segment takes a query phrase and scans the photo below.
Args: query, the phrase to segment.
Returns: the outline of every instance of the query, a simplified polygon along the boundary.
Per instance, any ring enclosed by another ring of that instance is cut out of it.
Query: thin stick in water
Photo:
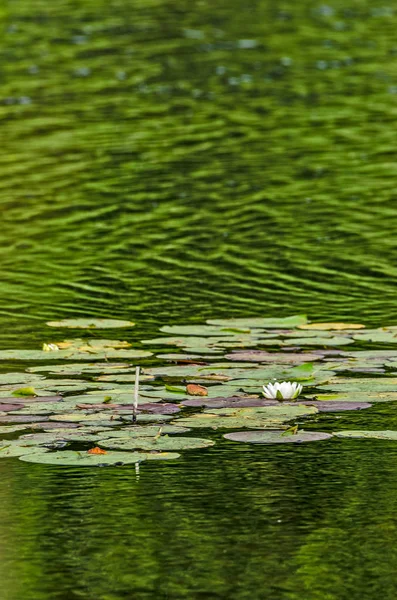
[[[136,367],[135,376],[135,383],[134,394],[133,413],[133,417],[132,422],[135,423],[137,422],[138,398],[139,400],[139,381],[140,367],[138,366]]]

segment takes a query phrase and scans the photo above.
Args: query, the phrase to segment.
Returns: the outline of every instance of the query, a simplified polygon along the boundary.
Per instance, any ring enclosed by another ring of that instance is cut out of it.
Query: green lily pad
[[[168,435],[185,433],[190,431],[190,429],[176,425],[163,424],[155,425],[143,425],[135,424],[137,425],[125,426],[121,429],[109,431],[106,431],[106,435],[102,433],[102,438],[116,438],[120,437],[137,438],[148,437],[150,438],[158,436],[160,434]]]
[[[217,354],[211,353],[207,355],[197,354],[190,354],[192,353],[186,354],[174,352],[176,353],[172,353],[158,354],[155,356],[159,359],[170,361],[178,363],[193,363],[197,362],[210,360],[214,360],[218,359]]]
[[[114,374],[127,372],[135,368],[129,363],[120,363],[99,362],[95,363],[79,363],[52,365],[47,365],[31,367],[27,368],[28,373],[47,372],[51,374],[68,375],[95,374]]]
[[[342,346],[355,343],[352,338],[340,336],[329,336],[329,337],[321,335],[322,336],[317,336],[295,337],[288,339],[283,339],[283,345],[304,346],[318,346],[327,347],[338,346]]]
[[[288,327],[294,328],[307,323],[307,317],[303,315],[299,315],[283,318],[244,318],[222,319],[215,319],[207,320],[207,324],[236,329],[243,328],[290,328]]]
[[[308,352],[302,352],[298,353],[294,352],[270,352],[263,350],[239,350],[225,355],[225,358],[233,362],[240,361],[275,364],[282,365],[298,365],[302,363],[309,363],[322,359],[321,355]]]
[[[392,344],[397,343],[397,331],[393,330],[389,330],[385,328],[378,329],[370,330],[365,330],[358,332],[353,336],[354,340],[359,341],[365,342],[380,343],[388,343]]]
[[[127,452],[115,452],[111,451],[104,454],[89,454],[86,452],[80,452],[67,450],[46,453],[44,458],[44,454],[38,453],[26,454],[21,456],[20,460],[41,464],[79,467],[86,466],[119,466],[138,463],[147,460],[170,460],[178,458],[180,455],[176,453],[168,453],[150,454]]]
[[[133,327],[136,323],[124,320],[96,318],[78,318],[74,319],[66,319],[58,321],[51,321],[46,323],[49,327],[83,329],[100,329]]]
[[[375,392],[371,393],[365,392],[359,392],[354,392],[320,394],[316,394],[315,399],[321,401],[332,402],[330,401],[343,402],[366,402],[370,403],[385,402],[393,402],[397,401],[397,392]]]
[[[344,431],[334,432],[333,435],[337,437],[348,438],[361,438],[380,439],[397,441],[397,431],[387,430],[374,431],[358,430],[348,430]]]
[[[178,392],[172,392],[164,388],[157,388],[159,389],[147,390],[141,390],[141,401],[145,398],[150,398],[152,402],[155,397],[160,399],[167,400],[181,401],[192,397],[187,394],[182,394]],[[224,396],[226,397],[233,396],[244,396],[251,395],[240,390],[241,386],[219,385],[215,385],[207,388],[208,390],[207,398],[212,398]],[[258,387],[258,393],[262,393],[262,388]]]
[[[338,378],[333,379],[326,385],[321,386],[321,391],[333,391],[342,393],[359,392],[375,393],[379,391],[384,393],[389,392],[397,392],[397,380],[394,378],[382,378],[378,377],[376,378],[351,378],[347,379],[343,378],[338,379]]]
[[[189,336],[207,336],[224,337],[244,333],[250,333],[250,328],[242,328],[228,329],[217,326],[205,325],[189,325],[183,326],[164,326],[160,328],[160,331],[176,335]]]
[[[130,404],[133,400],[132,390],[130,393],[122,393],[117,390],[112,389],[102,393],[96,392],[89,392],[85,395],[73,396],[73,399],[83,404],[86,403],[98,404],[102,403],[119,404]],[[154,396],[147,397],[142,395],[139,399],[138,404],[148,403],[149,398],[152,403],[161,401],[160,395],[156,397]],[[175,393],[170,397],[175,398]]]
[[[0,446],[0,458],[17,457],[34,453],[36,454],[46,453],[49,449],[36,447],[35,445],[31,445],[19,443],[15,443],[15,441],[3,442]]]
[[[223,437],[229,440],[239,442],[259,444],[272,444],[295,443],[302,443],[320,441],[329,439],[333,436],[327,433],[310,431],[299,431],[295,434],[291,434],[281,431],[245,431],[243,432],[236,432],[225,434]]]
[[[201,438],[179,437],[160,436],[158,439],[146,437],[129,437],[123,438],[123,437],[100,439],[98,445],[105,448],[109,448],[121,450],[131,450],[138,449],[150,451],[151,450],[177,451],[182,450],[193,450],[212,446],[216,443],[210,440]]]
[[[26,424],[21,424],[19,425],[2,425],[0,428],[0,438],[5,435],[11,434],[19,431],[23,431],[29,428],[30,426]],[[1,441],[0,444],[1,446]]]
[[[338,330],[336,331],[345,330],[354,330],[361,329],[365,328],[365,325],[355,323],[351,324],[347,324],[342,322],[338,322],[330,323],[318,322],[320,323],[312,323],[304,325],[299,326],[299,329],[310,330],[321,330],[330,331]]]
[[[2,373],[0,376],[0,385],[7,384],[19,384],[40,385],[44,379],[44,377],[39,375],[33,375],[29,373]]]
[[[200,414],[195,414],[189,417],[179,419],[172,422],[172,424],[195,428],[232,428],[236,429],[241,427],[259,429],[269,428],[274,429],[280,429],[282,424],[299,417],[313,415],[318,413],[318,408],[296,404],[285,406],[272,406],[235,409],[236,408],[215,409],[211,409]]]
[[[152,352],[141,349],[119,349],[110,347],[106,349],[98,349],[94,347],[88,347],[84,350],[71,347],[57,352],[47,352],[40,350],[0,350],[0,360],[15,361],[43,361],[47,362],[50,360],[87,360],[91,361],[96,359],[101,360],[107,359],[124,360],[133,360],[139,358],[144,358],[152,356]]]

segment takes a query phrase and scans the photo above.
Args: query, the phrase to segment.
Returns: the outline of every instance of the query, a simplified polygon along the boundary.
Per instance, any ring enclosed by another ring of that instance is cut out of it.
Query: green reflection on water
[[[3,323],[13,316],[22,333],[30,328],[32,320],[78,313],[123,316],[162,323],[191,315],[256,314],[307,310],[314,317],[364,316],[380,324],[395,318],[394,281],[396,273],[394,128],[395,112],[395,13],[378,2],[360,1],[345,3],[334,0],[325,6],[311,2],[213,2],[119,1],[63,0],[53,5],[41,0],[8,3],[1,14],[5,33],[0,42],[2,89],[0,108],[3,145],[0,188],[3,244],[0,253],[0,272],[3,284],[0,294]]]
[[[153,336],[158,325],[233,315],[287,315],[306,311],[314,318],[385,324],[396,322],[395,284],[397,251],[395,241],[396,10],[382,1],[261,1],[104,0],[12,0],[0,7],[1,153],[0,342],[5,347],[39,347],[47,337],[44,320],[80,315],[117,316],[138,322],[128,340]],[[145,465],[138,483],[131,469],[79,472],[4,461],[0,488],[1,600],[119,600],[127,598],[198,598],[296,600],[395,599],[395,458],[392,444],[333,441],[314,449],[214,448],[171,465]]]
[[[366,444],[365,449],[358,443],[347,444],[331,441],[315,446],[302,446],[295,449],[257,448],[234,452],[232,461],[227,448],[191,457],[171,465],[142,467],[138,480],[134,469],[64,470],[22,465],[16,461],[2,467],[1,509],[2,585],[7,600],[46,598],[95,598],[102,600],[129,598],[207,598],[260,599],[375,598],[375,592],[391,600],[396,588],[395,570],[396,526],[394,514],[396,506],[396,451],[391,444]]]

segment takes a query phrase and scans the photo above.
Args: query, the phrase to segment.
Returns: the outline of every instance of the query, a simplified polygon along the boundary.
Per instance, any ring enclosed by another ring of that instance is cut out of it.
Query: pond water
[[[129,342],[156,336],[160,325],[234,316],[275,316],[308,313],[312,320],[345,320],[373,326],[397,324],[395,281],[397,264],[395,134],[397,79],[396,7],[379,0],[316,1],[158,0],[11,0],[0,6],[1,227],[0,270],[0,343],[3,348],[39,348],[48,338],[47,320],[75,316],[114,317],[136,321]],[[7,459],[0,462],[0,600],[145,600],[149,599],[290,600],[395,600],[397,593],[397,445],[383,440],[336,440],[298,446],[249,446],[229,443],[219,435],[219,444],[207,450],[185,453],[179,461],[116,469],[84,469],[49,467]],[[338,423],[393,429],[395,407],[391,405],[339,418]],[[326,415],[323,430],[331,430],[339,416]],[[1,364],[2,372],[16,368]]]

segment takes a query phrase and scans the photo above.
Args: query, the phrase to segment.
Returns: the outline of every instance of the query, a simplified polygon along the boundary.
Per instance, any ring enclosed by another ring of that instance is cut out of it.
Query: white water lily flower
[[[302,385],[295,382],[285,382],[280,383],[276,382],[272,384],[269,382],[268,386],[263,385],[263,393],[266,398],[270,399],[285,400],[294,399],[298,397],[302,391]]]
[[[46,344],[48,343],[43,343],[43,345],[42,350],[48,352],[55,351],[59,351],[59,347],[56,344],[52,343]]]

